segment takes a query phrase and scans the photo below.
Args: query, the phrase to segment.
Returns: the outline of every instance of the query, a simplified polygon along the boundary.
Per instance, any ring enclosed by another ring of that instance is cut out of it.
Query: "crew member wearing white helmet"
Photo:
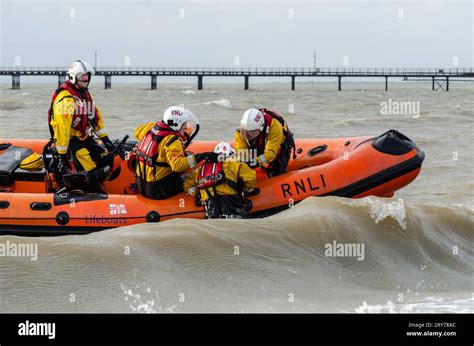
[[[218,154],[218,159],[216,163],[208,160],[194,170],[192,174],[187,176],[184,181],[184,188],[187,193],[195,196],[199,191],[201,201],[205,208],[206,218],[216,218],[230,217],[237,218],[249,218],[249,208],[243,196],[242,192],[248,196],[257,194],[260,191],[256,187],[256,172],[246,164],[236,160],[235,150],[228,142],[221,142],[214,148],[214,153]]]
[[[244,112],[240,122],[240,126],[235,133],[235,147],[238,151],[243,150],[252,150],[256,151],[257,160],[250,160],[250,166],[264,168],[269,177],[275,176],[285,172],[290,158],[291,149],[293,149],[293,158],[295,158],[294,150],[295,146],[292,134],[283,118],[275,112],[262,108],[258,109],[252,108]]]
[[[136,170],[137,186],[143,196],[153,199],[164,199],[175,195],[183,191],[183,181],[181,174],[192,168],[205,159],[217,160],[217,154],[212,152],[187,155],[184,151],[199,131],[199,123],[195,116],[189,110],[179,106],[172,106],[165,110],[162,121],[147,123],[135,129],[135,136],[139,141],[134,150],[137,160]]]
[[[95,72],[91,65],[85,61],[77,60],[68,69],[69,79],[60,85],[53,95],[48,116],[49,129],[59,157],[59,173],[65,173],[71,162],[76,165],[74,169],[87,171],[89,176],[89,192],[103,192],[101,183],[105,178],[105,167],[112,164],[105,159],[108,155],[108,150],[113,150],[115,147],[107,135],[105,128],[101,111],[97,108],[88,88],[92,76]],[[94,135],[102,140],[105,147],[99,144]],[[73,157],[67,157],[70,152]]]

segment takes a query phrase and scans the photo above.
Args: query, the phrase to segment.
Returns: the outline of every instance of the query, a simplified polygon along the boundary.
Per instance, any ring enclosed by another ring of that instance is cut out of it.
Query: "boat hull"
[[[412,182],[419,174],[424,157],[423,151],[407,138],[395,131],[395,136],[389,132],[377,137],[372,136],[331,139],[303,140],[296,141],[298,154],[296,159],[290,161],[289,172],[276,177],[268,178],[262,170],[257,170],[260,194],[249,198],[253,206],[251,213],[255,217],[264,217],[288,208],[310,196],[336,196],[352,198],[359,198],[371,195],[390,198],[396,191]],[[28,181],[16,180],[11,186],[3,187],[4,192],[0,192],[0,232],[13,234],[32,235],[54,235],[88,233],[104,229],[149,222],[160,222],[175,218],[204,218],[203,208],[195,205],[194,198],[183,193],[165,200],[152,200],[137,194],[127,194],[127,188],[134,180],[133,174],[126,168],[126,163],[116,157],[115,168],[120,170],[118,177],[105,183],[107,194],[61,195],[46,192],[46,181]],[[40,153],[47,142],[39,140],[0,140],[19,147],[26,147]],[[216,142],[199,142],[189,147],[191,152],[210,151]]]

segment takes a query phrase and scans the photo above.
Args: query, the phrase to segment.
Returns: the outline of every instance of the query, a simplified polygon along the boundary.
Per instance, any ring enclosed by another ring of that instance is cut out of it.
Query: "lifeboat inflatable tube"
[[[205,218],[203,208],[195,205],[194,198],[183,193],[165,200],[151,200],[127,189],[136,179],[127,167],[127,161],[116,157],[114,164],[115,173],[105,184],[106,195],[95,193],[76,195],[48,192],[48,175],[45,170],[27,171],[19,168],[20,162],[34,152],[41,153],[47,141],[43,140],[22,140],[0,139],[0,143],[12,143],[9,147],[0,152],[0,233],[31,235],[53,235],[86,233],[121,226],[151,222],[159,222],[175,218]],[[336,196],[354,198],[369,196],[392,197],[395,191],[412,182],[419,174],[425,153],[411,140],[397,131],[391,130],[377,137],[370,136],[332,139],[306,139],[296,140],[296,159],[290,159],[287,173],[269,179],[263,170],[257,169],[259,194],[249,198],[253,206],[251,212],[252,217],[263,217],[277,213],[311,196]],[[210,152],[217,142],[202,141],[190,145],[189,152]],[[137,142],[127,142],[130,149]]]

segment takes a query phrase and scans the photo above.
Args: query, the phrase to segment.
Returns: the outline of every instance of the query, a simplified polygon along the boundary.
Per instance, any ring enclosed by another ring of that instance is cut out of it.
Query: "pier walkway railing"
[[[474,68],[336,68],[280,67],[137,67],[131,66],[113,67],[101,66],[96,68],[96,75],[105,77],[105,89],[111,88],[111,76],[151,76],[151,89],[157,89],[157,77],[164,76],[195,76],[198,80],[198,89],[203,90],[203,77],[244,77],[244,88],[248,90],[250,77],[290,77],[292,89],[294,91],[296,77],[336,77],[338,81],[338,88],[340,91],[342,78],[350,77],[385,78],[385,89],[388,90],[388,78],[402,78],[406,80],[410,78],[424,78],[432,80],[433,90],[435,90],[435,82],[440,86],[446,85],[445,89],[449,91],[449,79],[454,77],[459,78],[474,78]],[[58,84],[66,79],[67,66],[47,66],[43,67],[33,66],[0,66],[0,75],[12,75],[12,89],[20,89],[20,76],[58,76]]]

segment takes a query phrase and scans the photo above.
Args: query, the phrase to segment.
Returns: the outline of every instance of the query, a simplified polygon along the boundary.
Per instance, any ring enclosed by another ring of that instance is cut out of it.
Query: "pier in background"
[[[232,77],[243,78],[245,90],[249,90],[250,78],[265,77],[288,77],[291,82],[291,90],[295,90],[296,78],[318,77],[333,78],[337,80],[338,90],[342,90],[342,80],[352,78],[385,78],[385,90],[388,90],[389,78],[400,78],[404,80],[414,80],[431,81],[432,90],[449,90],[450,81],[456,80],[474,81],[474,68],[321,68],[269,67],[257,68],[241,67],[97,67],[95,76],[104,76],[104,88],[109,90],[112,86],[112,77],[127,76],[142,76],[151,78],[151,90],[157,89],[158,77],[191,77],[197,77],[197,89],[202,91],[204,83],[204,77]],[[67,67],[32,67],[12,66],[10,67],[0,67],[0,75],[10,75],[12,79],[12,89],[20,89],[20,76],[57,76],[59,85],[67,78]]]

